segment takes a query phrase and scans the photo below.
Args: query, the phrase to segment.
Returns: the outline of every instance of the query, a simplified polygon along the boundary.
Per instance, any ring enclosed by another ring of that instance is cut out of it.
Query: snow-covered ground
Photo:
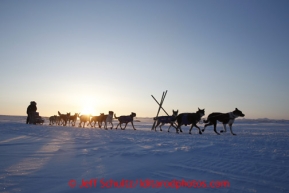
[[[232,130],[238,135],[233,137],[229,132],[218,136],[214,133],[212,127],[208,127],[202,136],[194,128],[191,136],[188,133],[189,126],[183,128],[184,133],[176,134],[173,128],[169,134],[165,125],[162,132],[151,131],[152,119],[144,118],[136,118],[141,122],[135,122],[136,131],[132,129],[131,125],[127,126],[126,130],[107,130],[95,128],[86,128],[55,126],[49,126],[48,121],[43,125],[24,125],[26,117],[16,116],[0,116],[0,192],[47,192],[51,193],[60,192],[188,192],[230,192],[234,193],[241,192],[289,192],[289,121],[253,120],[236,120]],[[218,124],[218,131],[223,127]]]

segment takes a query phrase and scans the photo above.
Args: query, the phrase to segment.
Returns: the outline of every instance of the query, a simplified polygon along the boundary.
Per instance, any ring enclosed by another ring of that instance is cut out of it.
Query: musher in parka
[[[34,123],[33,117],[35,117],[31,115],[34,114],[37,110],[36,103],[35,101],[31,101],[29,106],[27,108],[27,112],[28,118],[27,116],[26,124],[30,123],[28,124]]]

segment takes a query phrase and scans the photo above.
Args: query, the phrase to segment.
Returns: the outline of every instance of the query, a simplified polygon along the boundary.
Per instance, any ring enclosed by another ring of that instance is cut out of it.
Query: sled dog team
[[[189,132],[190,135],[193,127],[195,127],[199,130],[199,134],[202,134],[207,126],[214,125],[214,132],[219,135],[221,134],[216,131],[217,121],[222,122],[224,129],[219,132],[226,132],[226,125],[228,124],[232,135],[237,135],[232,132],[232,127],[234,120],[238,117],[244,117],[245,115],[237,108],[233,111],[228,113],[224,113],[216,112],[209,114],[208,119],[202,122],[206,123],[202,131],[197,124],[205,114],[205,109],[198,109],[195,113],[184,113],[178,114],[178,110],[176,111],[173,110],[173,114],[170,116],[163,116],[155,117],[154,120],[156,124],[152,129],[156,130],[159,125],[161,131],[162,131],[161,127],[165,124],[170,124],[168,131],[169,132],[170,127],[174,127],[177,133],[182,132],[181,126],[183,125],[188,126],[186,125],[191,125]],[[58,116],[54,115],[49,118],[50,125],[56,124],[65,126],[71,122],[72,126],[75,126],[78,116],[80,120],[79,127],[85,127],[85,124],[88,123],[87,126],[95,127],[96,123],[98,123],[98,127],[101,128],[104,122],[104,128],[107,129],[107,123],[111,123],[111,129],[114,127],[112,122],[113,118],[113,113],[116,120],[117,118],[119,122],[115,130],[119,125],[122,130],[124,130],[129,122],[132,124],[134,130],[136,130],[133,123],[133,119],[136,115],[136,113],[131,112],[131,115],[125,116],[116,117],[113,111],[110,111],[106,116],[103,112],[99,116],[81,115],[78,113],[73,114],[75,115],[70,115],[70,113],[62,114],[58,111]],[[122,128],[122,124],[125,124],[124,128]]]
[[[53,125],[53,124],[66,126],[67,124],[70,125],[75,126],[77,118],[81,119],[80,120],[79,127],[85,127],[86,122],[88,127],[89,124],[91,127],[95,127],[96,123],[98,123],[98,127],[100,128],[102,127],[102,123],[104,123],[104,128],[107,129],[107,124],[110,123],[111,125],[111,129],[113,128],[113,124],[112,122],[113,118],[113,114],[114,114],[114,118],[119,120],[119,124],[117,125],[116,130],[120,125],[120,128],[124,130],[130,121],[135,131],[136,130],[133,123],[133,119],[136,115],[136,113],[131,112],[131,115],[125,116],[116,117],[116,115],[113,111],[109,111],[109,113],[105,115],[106,114],[102,113],[98,116],[84,115],[80,115],[80,113],[76,113],[73,115],[69,114],[71,113],[61,114],[58,110],[58,116],[56,115],[49,117],[49,125]],[[124,128],[122,128],[122,124],[126,124]]]
[[[176,133],[182,132],[181,126],[183,125],[188,126],[186,125],[191,125],[189,132],[190,135],[193,127],[195,127],[199,130],[199,134],[202,134],[207,126],[214,125],[214,132],[219,135],[221,134],[216,131],[217,121],[223,123],[224,130],[219,131],[222,132],[226,132],[226,125],[228,124],[230,128],[230,131],[232,135],[237,135],[232,132],[232,126],[234,122],[234,120],[238,117],[244,117],[245,115],[239,109],[235,108],[235,110],[231,112],[227,113],[214,112],[214,113],[209,114],[207,120],[202,121],[207,124],[205,124],[204,129],[201,130],[197,124],[197,123],[201,121],[201,117],[205,115],[205,109],[202,109],[202,110],[198,108],[198,112],[197,110],[196,113],[184,113],[178,114],[178,111],[173,111],[173,115],[171,116],[160,116],[153,119],[157,122],[154,128],[155,132],[158,125],[159,126],[161,131],[162,131],[161,126],[162,126],[167,123],[171,124],[170,125],[168,129],[168,133],[171,126],[176,128]],[[176,122],[177,122],[176,126],[174,126],[175,121]]]

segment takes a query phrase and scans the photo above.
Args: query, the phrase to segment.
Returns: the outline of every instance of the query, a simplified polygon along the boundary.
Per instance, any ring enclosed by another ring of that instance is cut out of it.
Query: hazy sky
[[[194,112],[199,108],[205,108],[205,117],[212,112],[230,112],[237,107],[249,118],[260,118],[289,119],[289,77],[289,0],[273,0],[187,0],[101,0],[72,0],[28,1],[0,0],[0,115],[25,115],[27,107],[32,100],[36,101],[40,115],[49,116],[59,112],[84,113],[90,111],[95,115],[112,110],[118,115],[126,115],[136,111],[137,117],[152,117],[156,115],[158,107],[151,95],[160,100],[163,91],[168,90],[167,96],[164,102],[164,107],[170,114],[173,108],[183,112]]]

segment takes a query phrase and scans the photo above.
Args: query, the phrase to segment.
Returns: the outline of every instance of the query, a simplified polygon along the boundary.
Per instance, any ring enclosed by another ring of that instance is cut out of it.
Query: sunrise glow
[[[96,112],[97,106],[97,100],[89,96],[86,96],[82,98],[81,105],[81,109],[80,114],[82,115],[86,114],[84,115],[95,115],[98,113]]]

